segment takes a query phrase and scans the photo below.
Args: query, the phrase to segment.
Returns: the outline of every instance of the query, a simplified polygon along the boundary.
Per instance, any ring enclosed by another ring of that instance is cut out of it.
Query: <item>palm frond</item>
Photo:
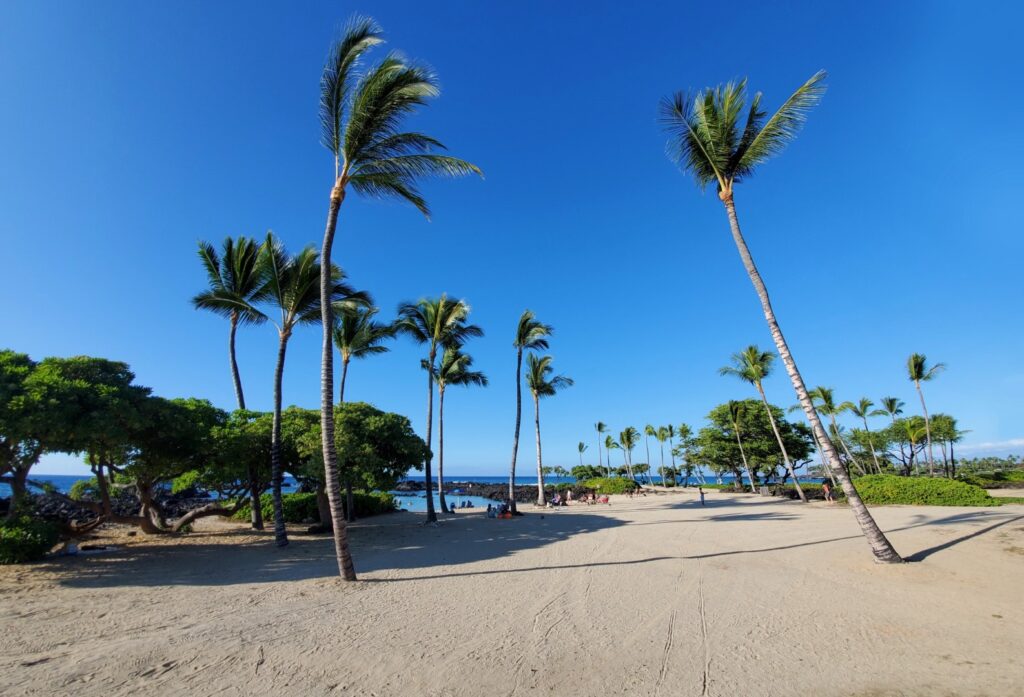
[[[345,110],[348,103],[353,71],[361,56],[369,49],[383,41],[380,27],[370,18],[356,16],[350,20],[340,40],[335,43],[326,62],[321,79],[321,100],[320,104],[321,142],[338,158],[342,151]]]
[[[418,209],[428,220],[430,216],[429,206],[415,185],[399,176],[394,174],[383,174],[358,174],[351,177],[349,183],[356,192],[366,196],[383,199],[394,198],[408,202]]]
[[[699,94],[694,98],[680,91],[671,98],[662,99],[660,120],[664,129],[669,132],[670,136],[666,151],[669,158],[685,172],[690,172],[698,185],[702,190],[711,182],[716,182],[723,187],[725,183],[725,176],[717,167],[713,143],[705,141],[699,133],[699,128],[694,115],[696,103],[703,97]]]
[[[804,123],[810,109],[818,103],[826,90],[826,86],[823,81],[827,74],[822,70],[816,73],[794,92],[780,108],[764,124],[753,137],[747,141],[745,150],[736,154],[736,169],[748,174],[756,167],[779,153],[793,140]],[[755,98],[759,101],[760,94]]]

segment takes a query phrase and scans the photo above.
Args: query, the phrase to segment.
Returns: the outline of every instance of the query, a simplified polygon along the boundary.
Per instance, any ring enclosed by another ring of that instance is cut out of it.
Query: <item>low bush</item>
[[[282,505],[285,523],[301,523],[320,520],[315,493],[288,493],[282,495]],[[354,511],[357,518],[365,517],[395,511],[397,507],[395,496],[386,492],[354,492]],[[273,521],[273,502],[271,493],[266,493],[261,496],[261,509],[265,520]],[[246,503],[234,515],[235,519],[250,520],[250,506]]]
[[[1008,471],[1001,471],[978,473],[966,473],[958,475],[957,480],[986,489],[1015,488],[1024,488],[1024,470],[1010,470]]]
[[[971,506],[996,506],[1001,504],[981,488],[964,482],[942,478],[908,477],[889,475],[868,475],[855,479],[855,485],[863,501],[870,505],[902,504],[907,505]]]
[[[88,479],[81,479],[74,482],[70,489],[69,494],[70,498],[77,501],[88,500],[97,500],[100,495],[96,477],[92,477]]]
[[[23,516],[0,524],[0,564],[26,563],[41,560],[58,541],[58,529],[56,525],[48,521]]]
[[[639,485],[634,481],[628,478],[617,477],[613,478],[598,477],[586,480],[580,483],[584,488],[593,490],[598,494],[625,494],[639,489]]]

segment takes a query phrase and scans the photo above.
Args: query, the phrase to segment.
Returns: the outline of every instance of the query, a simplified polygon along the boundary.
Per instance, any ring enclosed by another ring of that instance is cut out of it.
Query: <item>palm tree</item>
[[[873,401],[863,396],[856,404],[849,403],[848,410],[855,416],[861,419],[868,437],[869,445],[876,470],[880,475],[881,469],[873,443],[873,439],[871,433],[867,420],[868,417],[885,415],[887,412],[880,409],[871,409],[874,405]]]
[[[892,424],[895,427],[897,417],[903,413],[904,402],[896,397],[887,396],[880,399],[883,413],[890,416]],[[906,466],[907,459],[904,453],[903,442],[901,439],[899,443],[901,461]]]
[[[542,459],[541,439],[539,409],[539,401],[541,397],[553,396],[561,389],[572,386],[574,382],[571,378],[561,375],[551,376],[554,370],[551,366],[552,356],[539,357],[533,353],[527,355],[527,366],[526,381],[533,397],[535,408],[535,420],[538,478],[538,492],[537,505],[545,506],[544,477]]]
[[[652,424],[647,424],[644,428],[645,446],[648,466],[651,462],[649,444],[649,438],[652,436],[656,436],[656,431]],[[648,471],[648,481],[653,484],[651,481],[650,468]]]
[[[395,325],[378,322],[374,319],[380,309],[374,307],[368,307],[347,303],[337,304],[335,310],[337,321],[333,336],[334,342],[341,356],[342,368],[339,389],[339,403],[344,403],[344,397],[348,366],[352,359],[362,359],[372,355],[386,353],[390,349],[382,343],[396,335]]]
[[[785,468],[793,481],[800,500],[806,503],[807,498],[801,487],[797,476],[792,465],[763,387],[763,380],[770,375],[776,355],[769,351],[762,351],[755,345],[749,345],[746,349],[732,355],[732,365],[721,368],[718,373],[724,376],[728,375],[737,377],[755,387],[765,407],[774,434],[782,454]]]
[[[740,229],[734,203],[734,186],[737,182],[749,180],[759,166],[781,151],[794,139],[808,112],[819,100],[825,89],[823,71],[817,73],[793,93],[773,115],[765,120],[766,112],[762,110],[760,92],[754,96],[747,111],[745,124],[740,124],[746,105],[746,80],[705,90],[691,97],[681,92],[662,102],[663,123],[673,133],[669,155],[685,171],[691,172],[702,189],[712,182],[717,185],[718,195],[725,208],[733,238],[743,263],[758,296],[773,339],[806,416],[838,478],[853,512],[878,562],[901,563],[902,559],[879,528],[858,494],[815,410],[803,380],[776,318],[767,290]]]
[[[810,397],[815,403],[817,411],[830,417],[831,430],[834,440],[838,441],[849,459],[863,476],[866,473],[849,449],[843,438],[836,420],[836,416],[850,409],[853,405],[849,400],[836,405],[834,398],[834,391],[829,387],[817,386],[810,393]]]
[[[373,320],[379,309],[351,303],[336,303],[335,314],[337,321],[333,337],[342,359],[342,367],[339,391],[339,403],[344,403],[345,387],[349,363],[353,358],[358,359],[387,352],[389,348],[383,345],[384,341],[394,337],[395,331],[393,324],[385,324]],[[345,512],[347,522],[355,520],[354,511],[353,484],[350,476],[345,478],[346,500]],[[322,498],[322,493],[318,490],[318,505]],[[327,524],[327,518],[321,513],[322,522]]]
[[[433,503],[431,470],[432,452],[430,452],[433,420],[433,385],[438,352],[453,347],[461,346],[468,338],[482,336],[483,332],[479,327],[465,323],[470,310],[468,304],[461,300],[450,301],[445,293],[438,299],[421,299],[416,303],[406,303],[400,306],[398,312],[399,317],[395,324],[397,332],[408,335],[418,343],[428,345],[427,361],[420,363],[426,368],[428,375],[428,393],[426,435],[425,439],[428,449],[424,471],[428,522],[436,522],[437,518]]]
[[[668,430],[663,426],[656,428],[655,436],[659,443],[660,447],[660,461],[659,472],[662,482],[662,486],[666,486],[666,479],[664,465],[664,444],[668,438]]]
[[[316,323],[321,317],[319,282],[321,271],[316,250],[310,245],[293,257],[289,256],[281,243],[269,234],[261,249],[260,266],[265,282],[258,295],[272,304],[279,312],[279,320],[273,322],[280,338],[274,378],[274,398],[271,447],[271,467],[272,495],[275,524],[275,541],[278,546],[286,546],[288,542],[282,506],[282,492],[283,468],[281,458],[282,383],[287,345],[296,325]],[[363,293],[358,293],[343,282],[344,273],[336,267],[332,270],[331,303],[345,300],[369,302],[369,298]]]
[[[578,442],[578,450],[580,461],[581,468],[583,465],[583,454],[589,447],[582,442]]]
[[[676,471],[675,464],[675,449],[673,440],[676,434],[675,428],[671,423],[665,427],[669,445],[669,449],[671,468],[674,473]]]
[[[601,436],[607,432],[607,425],[600,421],[595,424],[595,429],[597,433],[598,457],[597,464],[599,468],[602,465],[601,448]],[[606,473],[610,476],[610,472]]]
[[[946,367],[942,362],[928,368],[926,356],[922,354],[914,353],[907,360],[908,377],[914,383],[920,399],[924,416],[927,444],[927,448],[929,471],[929,476],[934,476],[934,462],[932,446],[930,421],[920,382],[933,380]]]
[[[615,449],[620,449],[620,445],[614,439],[611,435],[606,435],[604,443],[606,456],[606,472],[608,477],[612,477],[612,470],[610,465],[611,451]]]
[[[640,438],[640,432],[635,428],[631,426],[623,430],[620,434],[620,443],[626,457],[626,466],[630,479],[635,480],[632,463],[632,452]]]
[[[320,282],[322,327],[323,331],[321,367],[321,431],[325,476],[330,502],[336,552],[341,576],[346,580],[356,580],[348,542],[338,484],[337,456],[334,440],[333,381],[333,308],[330,300],[333,281],[329,272],[338,214],[349,188],[362,195],[407,201],[428,217],[429,207],[418,189],[418,181],[429,176],[458,176],[481,173],[477,167],[465,161],[436,153],[443,147],[439,141],[424,134],[400,131],[404,118],[439,94],[436,79],[428,69],[407,63],[394,52],[360,75],[360,58],[382,40],[380,28],[372,19],[357,17],[352,19],[330,52],[321,77],[320,121],[322,130],[321,141],[334,157],[334,176],[321,251],[323,266]]]
[[[253,305],[260,299],[256,296],[263,284],[259,264],[260,249],[256,241],[245,237],[234,239],[227,237],[222,244],[222,252],[220,256],[210,243],[203,241],[198,244],[198,254],[207,274],[209,288],[195,296],[192,301],[195,308],[208,310],[228,318],[230,323],[229,340],[229,353],[230,367],[238,408],[242,410],[246,408],[243,389],[236,359],[235,343],[237,327],[241,325],[257,325],[266,321],[267,317]],[[247,472],[250,496],[251,524],[254,529],[260,530],[264,528],[255,468],[249,465]]]
[[[436,369],[434,377],[437,382],[439,399],[438,410],[438,486],[440,506],[443,512],[448,513],[444,492],[443,468],[444,464],[444,402],[445,390],[448,385],[461,386],[488,386],[488,380],[483,372],[471,370],[473,359],[467,354],[463,353],[459,347],[452,346],[445,349],[439,365]]]
[[[515,490],[515,477],[521,422],[521,405],[522,363],[524,350],[532,350],[537,351],[549,349],[548,339],[553,333],[553,327],[538,321],[532,311],[526,308],[520,317],[513,346],[516,350],[516,416],[510,473],[508,495],[509,504],[513,513],[516,513]]]
[[[741,402],[730,400],[727,405],[730,420],[733,426],[743,465],[750,483],[751,492],[756,493],[755,482],[748,463],[742,443],[740,422],[745,414],[745,405]]]

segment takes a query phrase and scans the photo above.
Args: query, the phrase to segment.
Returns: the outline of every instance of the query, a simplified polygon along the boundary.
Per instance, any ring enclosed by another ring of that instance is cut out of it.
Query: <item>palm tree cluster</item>
[[[648,484],[653,485],[654,481],[650,474],[650,438],[654,437],[660,445],[660,461],[658,472],[662,482],[673,482],[679,471],[676,467],[676,457],[683,457],[683,469],[689,474],[695,471],[694,466],[687,462],[685,457],[692,440],[692,430],[687,424],[658,426],[647,424],[642,432],[632,426],[627,426],[620,432],[617,441],[609,431],[608,426],[599,420],[594,426],[598,439],[598,454],[597,469],[583,464],[583,453],[589,448],[581,441],[578,445],[580,460],[580,468],[574,471],[580,475],[592,474],[602,469],[605,476],[610,477],[619,473],[619,468],[612,468],[611,455],[612,450],[621,450],[623,459],[621,473],[636,481],[645,474]],[[633,463],[632,453],[639,443],[643,436],[647,460],[643,463]],[[669,444],[670,466],[665,465],[665,442]],[[603,445],[605,450],[606,460],[602,462],[599,448]],[[697,475],[701,476],[698,468]]]

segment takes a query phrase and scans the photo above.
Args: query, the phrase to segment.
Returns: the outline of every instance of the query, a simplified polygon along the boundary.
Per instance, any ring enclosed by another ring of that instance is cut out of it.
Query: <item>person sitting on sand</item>
[[[561,498],[560,494],[556,492],[551,500],[551,504],[556,507],[561,505]]]

